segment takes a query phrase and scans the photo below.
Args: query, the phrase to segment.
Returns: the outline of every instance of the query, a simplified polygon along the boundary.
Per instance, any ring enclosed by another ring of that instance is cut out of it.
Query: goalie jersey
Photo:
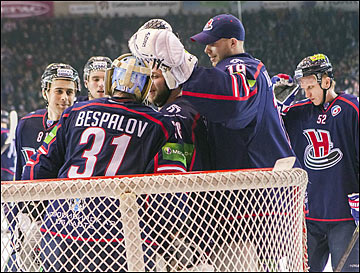
[[[89,101],[79,102],[65,110],[58,124],[45,140],[43,144],[27,163],[22,176],[23,180],[28,180],[50,178],[82,178],[98,176],[110,176],[132,174],[140,174],[153,172],[153,167],[148,165],[164,144],[176,143],[180,138],[176,133],[175,128],[170,119],[149,107],[131,100],[113,97],[111,98],[101,98]],[[40,229],[43,232],[80,241],[89,239],[94,240],[111,240],[115,242],[122,240],[123,236],[120,232],[122,228],[119,206],[119,200],[115,201],[111,198],[100,197],[88,203],[88,198],[68,201],[62,199],[54,201],[48,206],[44,226]],[[185,156],[179,151],[175,152],[179,156],[169,157],[164,156],[166,152],[160,153],[158,161],[162,164],[168,166],[168,172],[186,171],[186,163]],[[108,209],[99,216],[100,211],[97,207],[100,203]],[[84,209],[84,202],[89,204]],[[175,201],[179,205],[179,199]]]
[[[21,180],[22,171],[26,163],[30,158],[37,150],[41,145],[49,133],[55,126],[57,122],[52,122],[47,119],[47,109],[40,109],[26,115],[25,117],[21,118],[16,129],[16,133],[15,142],[17,158],[16,165],[16,169],[15,180]]]
[[[273,167],[277,159],[295,155],[291,147],[281,119],[278,112],[272,89],[272,85],[264,64],[247,53],[243,53],[225,59],[219,62],[215,68],[196,67],[188,81],[183,84],[183,96],[193,104],[196,110],[207,118],[209,131],[209,143],[211,151],[211,157],[213,168],[218,170],[225,169],[268,168]],[[300,167],[298,160],[294,166]]]
[[[326,109],[314,106],[308,98],[296,103],[290,107],[283,119],[294,149],[303,167],[308,173],[309,181],[307,190],[306,207],[306,219],[317,221],[353,221],[350,211],[347,195],[359,191],[359,105],[358,98],[349,94],[340,94],[332,101]]]

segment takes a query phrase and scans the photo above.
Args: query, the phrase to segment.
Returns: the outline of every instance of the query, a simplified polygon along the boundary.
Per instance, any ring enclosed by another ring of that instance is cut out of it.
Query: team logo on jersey
[[[166,108],[166,110],[170,113],[177,113],[181,112],[181,107],[175,104],[173,104]]]
[[[307,139],[309,145],[305,148],[304,157],[304,163],[307,168],[314,170],[321,170],[333,167],[335,165],[343,158],[343,154],[339,148],[334,148],[333,149],[334,145],[331,141],[330,133],[328,131],[324,130],[309,129],[303,131],[303,133]]]
[[[206,24],[203,29],[204,31],[209,30],[211,30],[213,28],[212,23],[213,23],[213,19],[211,18]]]
[[[21,150],[22,153],[26,163],[29,160],[32,155],[36,153],[36,150],[34,148],[28,147],[23,147]]]
[[[332,107],[331,112],[332,116],[334,117],[340,113],[341,111],[341,107],[338,105],[336,105]]]
[[[236,58],[231,60],[230,61],[229,63],[235,64],[240,62],[243,63],[243,60],[237,59]]]

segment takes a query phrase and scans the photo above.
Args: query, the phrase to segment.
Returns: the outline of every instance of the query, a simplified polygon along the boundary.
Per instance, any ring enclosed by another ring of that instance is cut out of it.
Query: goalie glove
[[[288,110],[289,107],[294,103],[295,97],[300,89],[299,85],[294,83],[292,77],[286,74],[277,74],[271,78],[271,81],[273,85],[273,89],[275,97],[277,101],[279,111],[280,111],[281,115],[285,115]]]
[[[166,83],[170,89],[174,89],[189,79],[197,63],[197,58],[185,50],[184,47],[176,35],[168,29],[148,29],[140,28],[130,39],[128,43],[131,53],[136,57],[150,61],[152,60],[160,63],[160,68],[163,72]]]
[[[352,193],[354,194],[349,194],[348,197],[349,204],[351,209],[351,213],[355,221],[356,225],[358,225],[359,221],[359,193]]]

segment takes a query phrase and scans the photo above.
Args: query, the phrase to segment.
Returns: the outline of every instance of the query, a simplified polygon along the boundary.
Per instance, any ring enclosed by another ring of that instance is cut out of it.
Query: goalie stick
[[[7,139],[6,139],[4,144],[1,148],[1,153],[2,155],[9,146],[15,137],[16,128],[18,123],[18,116],[16,111],[14,110],[12,110],[9,115],[9,121],[10,125],[9,132]]]
[[[336,268],[334,272],[341,272],[341,271],[351,252],[359,236],[359,225],[357,225],[356,229],[355,229],[350,242],[348,246],[340,260],[339,263]]]

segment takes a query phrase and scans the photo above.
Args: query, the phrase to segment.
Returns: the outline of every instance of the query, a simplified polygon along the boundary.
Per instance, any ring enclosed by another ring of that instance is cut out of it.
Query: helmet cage
[[[127,53],[122,55],[113,61],[111,68],[106,70],[105,77],[105,94],[112,96],[115,91],[120,91],[132,94],[134,94],[137,100],[141,102],[144,101],[147,96],[149,90],[151,86],[151,79],[150,81],[151,70],[147,62],[141,59],[137,58],[131,54]]]

